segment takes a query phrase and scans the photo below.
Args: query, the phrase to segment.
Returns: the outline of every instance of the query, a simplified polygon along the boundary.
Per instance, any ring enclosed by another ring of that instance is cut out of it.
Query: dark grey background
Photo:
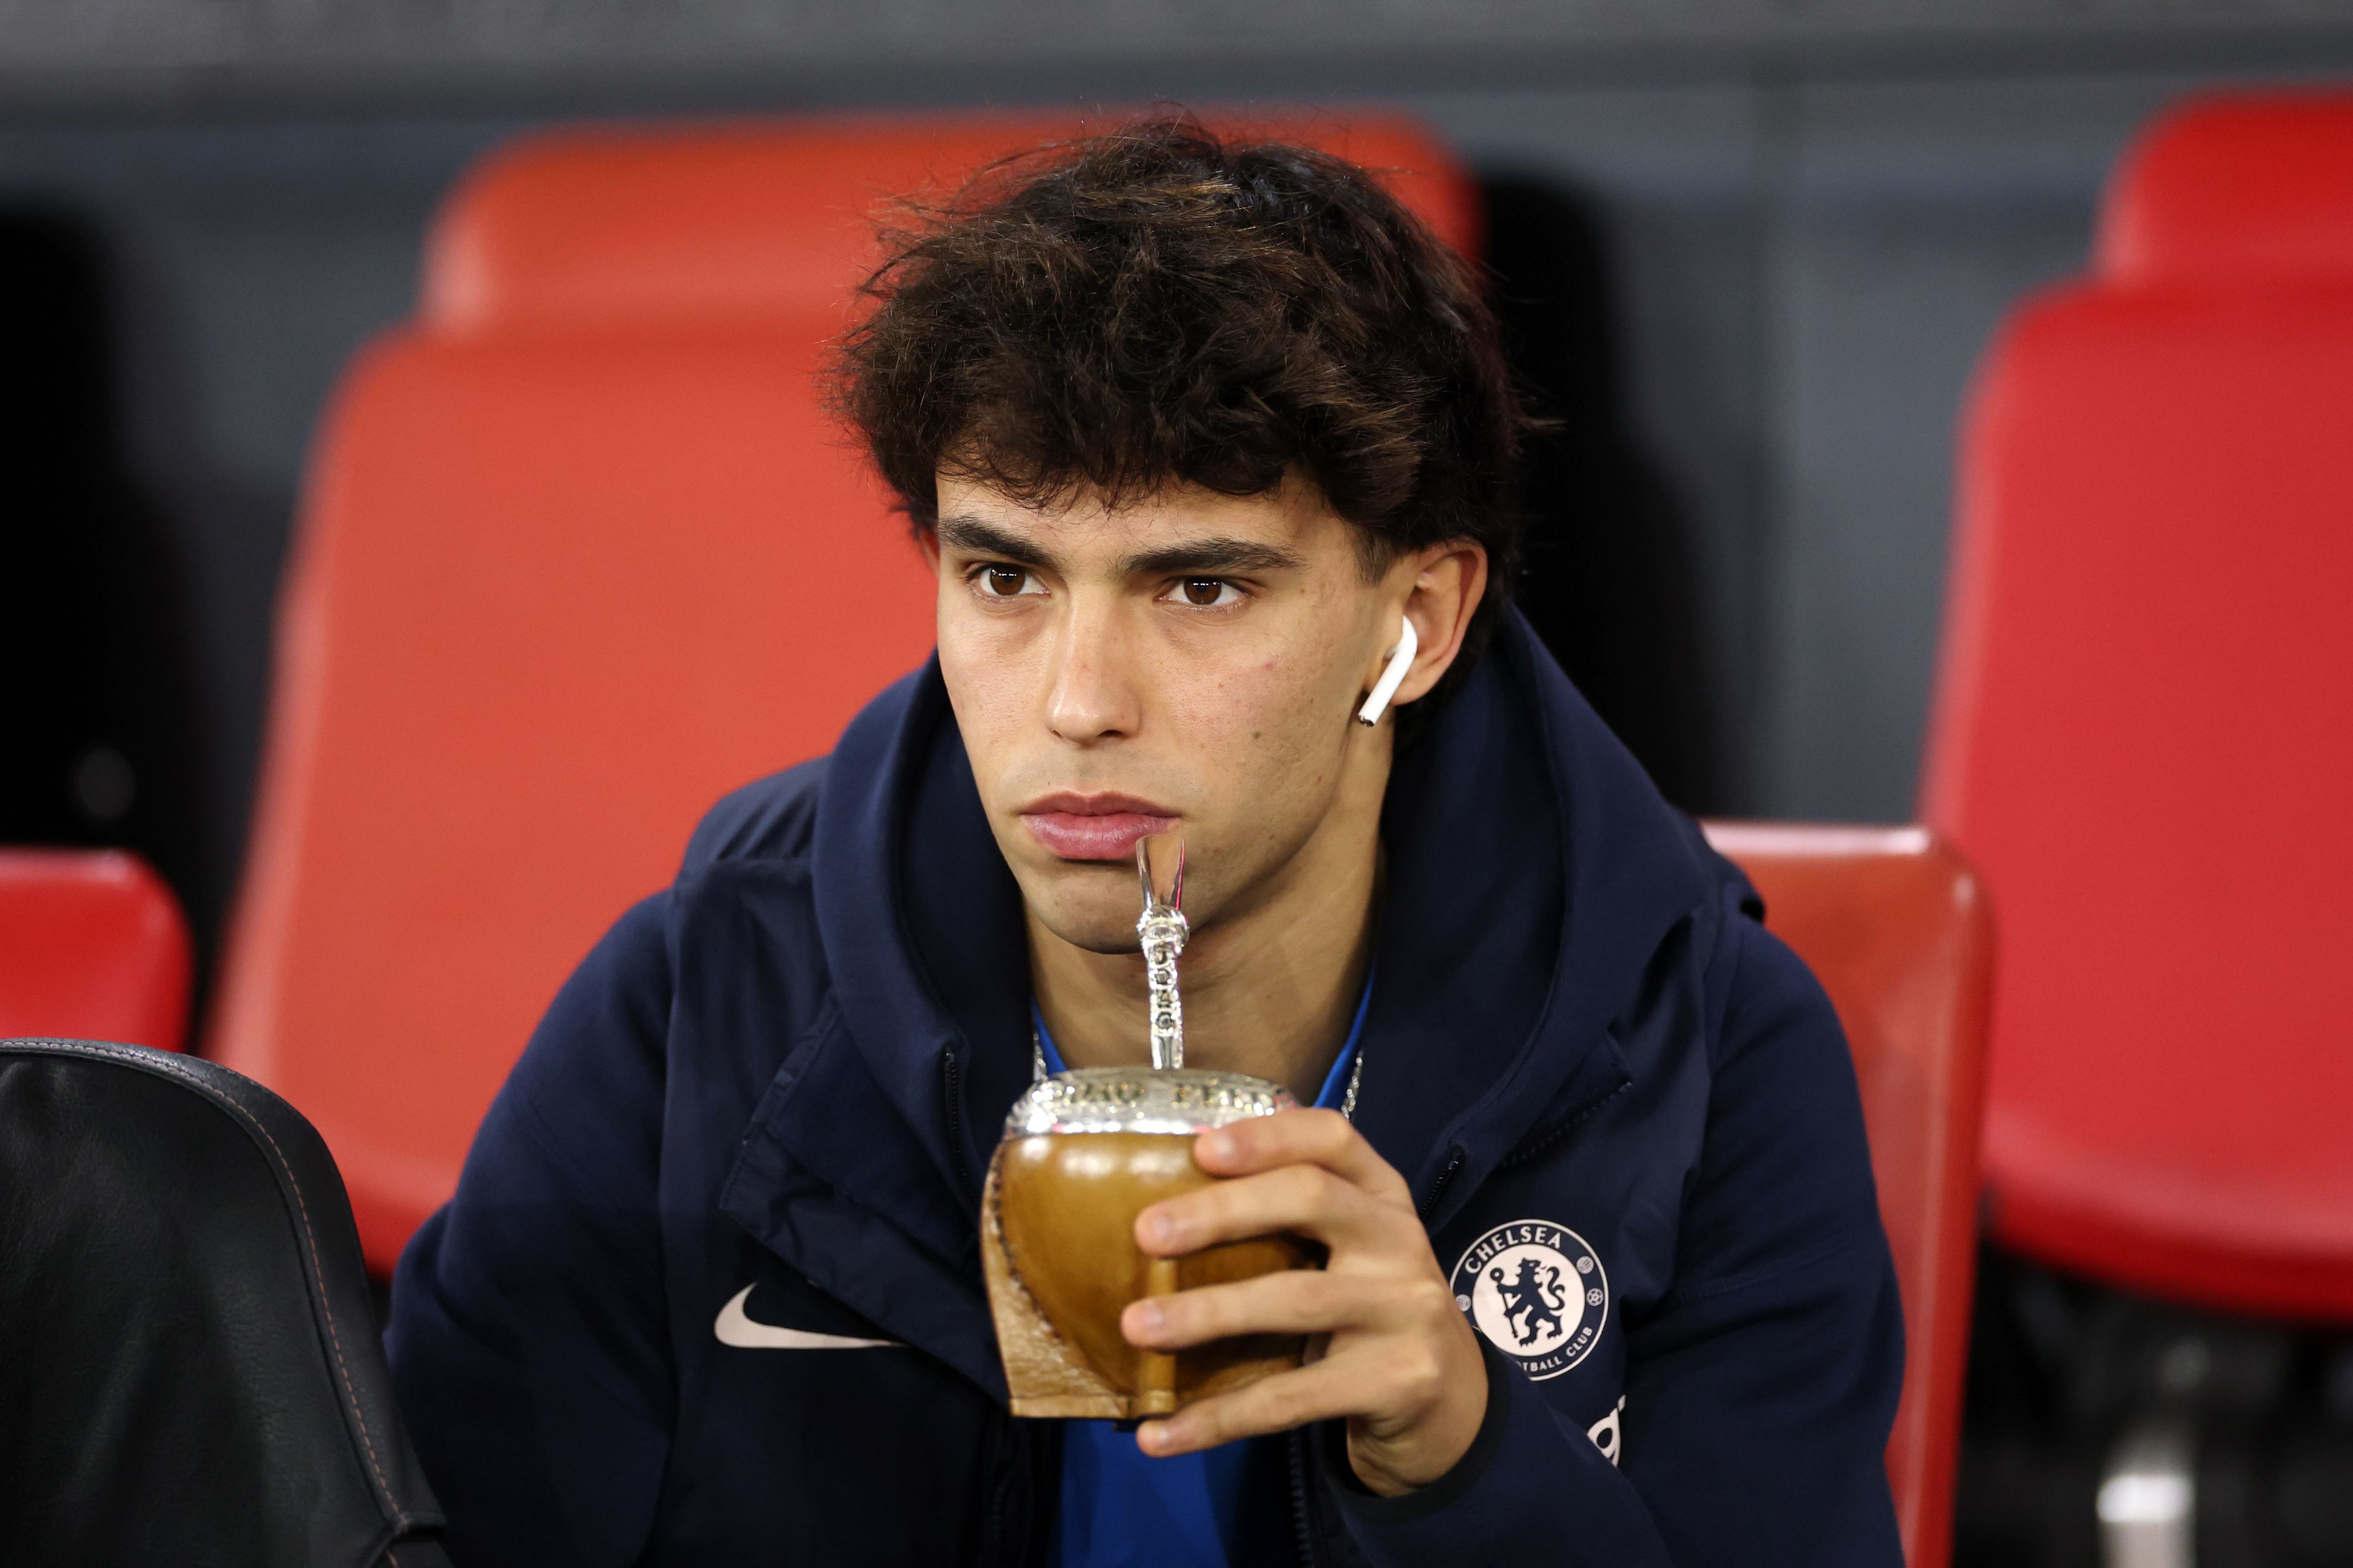
[[[2353,14],[2338,4],[1988,0],[1388,0],[1385,5],[899,0],[830,6],[691,0],[664,5],[334,5],[283,0],[0,2],[0,207],[66,213],[97,236],[112,304],[126,462],[157,510],[189,603],[206,850],[187,889],[206,929],[234,876],[258,741],[273,593],[311,434],[339,369],[367,335],[407,311],[423,226],[455,174],[488,147],[547,120],[865,107],[1267,101],[1395,102],[1425,115],[1482,174],[1546,183],[1589,205],[1603,237],[1633,437],[1679,503],[1696,574],[1719,811],[1893,821],[1910,815],[1940,600],[1956,419],[1973,367],[2002,312],[2024,292],[2080,267],[2103,178],[2135,129],[2175,96],[2212,82],[2316,79],[2353,68]]]

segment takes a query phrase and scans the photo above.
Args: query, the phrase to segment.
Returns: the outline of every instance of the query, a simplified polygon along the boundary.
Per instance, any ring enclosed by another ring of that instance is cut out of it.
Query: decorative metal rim
[[[1295,1099],[1279,1084],[1251,1075],[1210,1069],[1150,1069],[1140,1068],[1078,1068],[1039,1079],[1012,1107],[1004,1128],[1007,1138],[1058,1133],[1126,1132],[1189,1134],[1243,1120],[1296,1108]]]

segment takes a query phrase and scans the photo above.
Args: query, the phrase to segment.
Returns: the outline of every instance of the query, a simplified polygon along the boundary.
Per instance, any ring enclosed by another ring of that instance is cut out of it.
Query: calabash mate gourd
[[[1170,1414],[1184,1405],[1299,1364],[1304,1342],[1299,1336],[1245,1335],[1170,1353],[1142,1350],[1126,1342],[1118,1326],[1124,1310],[1137,1299],[1321,1264],[1321,1248],[1282,1234],[1224,1244],[1177,1258],[1150,1258],[1134,1242],[1134,1222],[1145,1206],[1216,1181],[1195,1163],[1191,1149],[1200,1131],[1250,1117],[1270,1115],[1296,1103],[1280,1085],[1245,1074],[1185,1068],[1176,962],[1188,929],[1182,912],[1183,850],[1173,833],[1138,842],[1145,909],[1138,924],[1149,979],[1150,1068],[1082,1068],[1039,1078],[1011,1110],[986,1181],[980,1231],[987,1283],[1015,1415],[1133,1419]]]

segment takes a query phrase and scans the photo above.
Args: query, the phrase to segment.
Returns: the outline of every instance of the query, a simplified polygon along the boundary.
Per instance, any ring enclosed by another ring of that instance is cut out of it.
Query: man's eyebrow
[[[1177,542],[1129,555],[1119,565],[1124,576],[1153,576],[1281,571],[1303,566],[1303,557],[1282,547],[1259,542],[1216,536]]]
[[[1024,565],[1049,569],[1057,563],[1050,552],[1017,534],[976,517],[959,514],[940,519],[934,531],[940,544],[968,554],[994,556]]]

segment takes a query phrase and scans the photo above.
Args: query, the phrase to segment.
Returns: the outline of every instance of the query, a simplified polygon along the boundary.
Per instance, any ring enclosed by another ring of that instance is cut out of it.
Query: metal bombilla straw
[[[1181,908],[1185,851],[1180,829],[1173,829],[1137,840],[1136,858],[1144,904],[1136,927],[1147,973],[1147,1023],[1152,1066],[1156,1071],[1182,1068],[1184,1054],[1182,1006],[1176,963],[1190,930]],[[1138,1355],[1136,1410],[1144,1416],[1173,1414],[1176,1407],[1175,1354],[1144,1350]],[[1146,1259],[1145,1295],[1169,1296],[1179,1289],[1176,1258],[1155,1257]]]
[[[1146,963],[1148,989],[1147,1019],[1151,1062],[1155,1071],[1180,1068],[1184,1066],[1183,1021],[1176,963],[1189,934],[1189,924],[1181,909],[1185,858],[1181,829],[1173,829],[1137,839],[1136,858],[1144,907],[1137,923],[1141,950]]]

